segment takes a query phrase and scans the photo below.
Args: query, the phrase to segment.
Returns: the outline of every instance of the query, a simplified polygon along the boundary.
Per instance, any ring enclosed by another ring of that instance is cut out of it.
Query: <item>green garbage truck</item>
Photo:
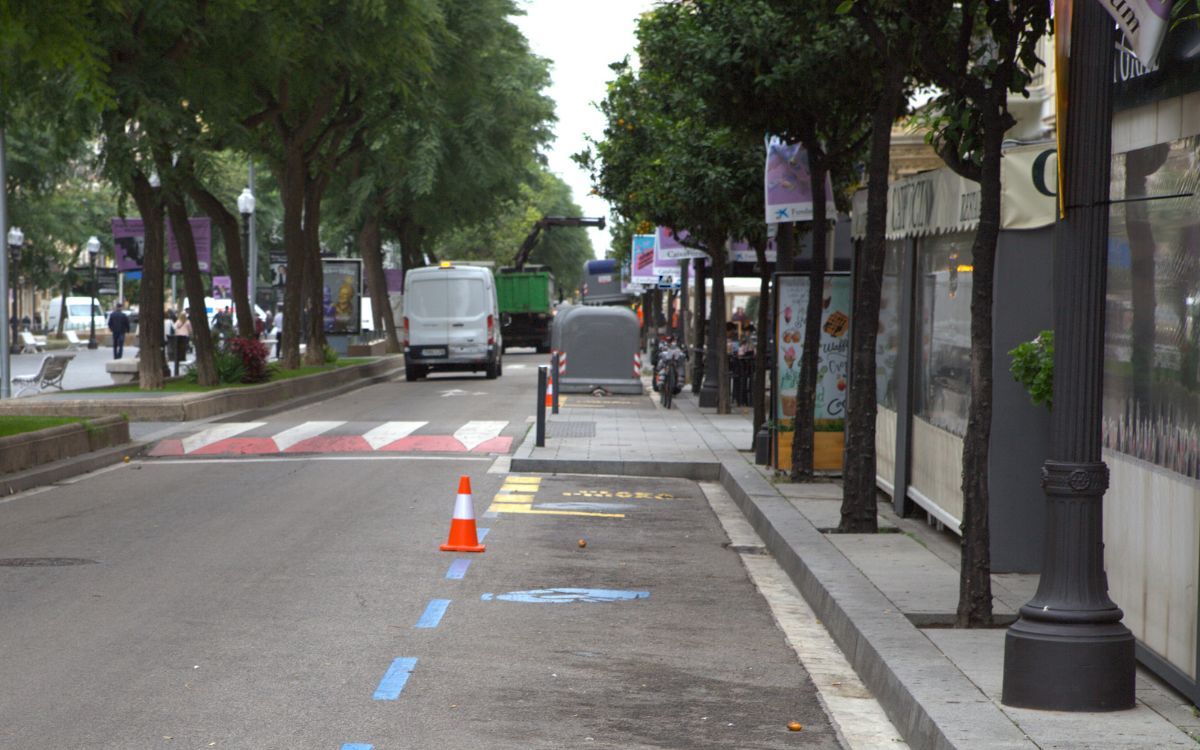
[[[525,265],[521,270],[513,267],[500,268],[495,278],[499,309],[501,320],[503,345],[505,349],[512,347],[535,347],[538,353],[548,353],[550,349],[550,333],[555,299],[554,280],[548,267],[536,265]]]

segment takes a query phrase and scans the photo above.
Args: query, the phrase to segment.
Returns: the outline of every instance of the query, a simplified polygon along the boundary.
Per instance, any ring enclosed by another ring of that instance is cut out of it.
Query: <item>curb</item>
[[[129,443],[130,439],[128,422],[121,416],[106,416],[88,420],[87,425],[80,423],[69,423],[21,433],[0,438],[0,477],[17,474],[52,463],[66,460],[95,451]]]
[[[371,362],[280,381],[236,388],[225,388],[205,393],[128,398],[28,399],[6,401],[0,404],[0,413],[47,416],[101,417],[117,413],[124,414],[132,421],[188,421],[213,417],[232,412],[259,408],[321,393],[344,385],[357,386],[363,379],[392,376],[403,361],[402,355],[389,355]]]
[[[20,472],[0,477],[0,497],[12,495],[45,485],[49,485],[119,463],[126,456],[134,457],[142,455],[150,447],[151,443],[132,443],[104,449],[46,464]]]

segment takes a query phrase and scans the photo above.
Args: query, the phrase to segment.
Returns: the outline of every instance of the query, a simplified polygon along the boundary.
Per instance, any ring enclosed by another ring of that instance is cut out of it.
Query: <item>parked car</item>
[[[413,382],[433,371],[484,371],[490,380],[502,375],[502,339],[495,282],[491,270],[485,267],[457,265],[444,261],[438,266],[413,269],[407,273],[405,283],[403,324],[406,379]]]

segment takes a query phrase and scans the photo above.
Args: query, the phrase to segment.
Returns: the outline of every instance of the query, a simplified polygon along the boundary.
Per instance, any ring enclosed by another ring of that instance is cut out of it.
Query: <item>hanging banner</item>
[[[684,231],[678,236],[667,227],[658,227],[655,234],[656,248],[656,261],[660,266],[665,267],[668,261],[675,261],[674,265],[677,270],[679,260],[708,257],[704,251],[685,246],[680,240],[687,240],[688,234]]]
[[[1142,64],[1148,66],[1155,62],[1160,47],[1170,25],[1170,19],[1172,0],[1107,0],[1102,4],[1123,32],[1126,41]]]
[[[632,243],[630,276],[629,280],[631,284],[653,285],[657,283],[657,274],[655,270],[655,235],[634,235]]]
[[[748,263],[758,263],[757,253],[746,240],[740,240],[731,244],[729,257],[733,262]],[[768,239],[766,251],[766,257],[767,263],[775,263],[777,259],[777,253],[775,240],[773,237]]]
[[[807,152],[798,144],[786,144],[775,137],[769,137],[766,146],[766,161],[764,175],[766,214],[766,224],[773,224],[782,222],[811,221],[813,217],[813,203],[809,165]],[[833,202],[832,183],[826,176],[826,215],[831,221],[836,215],[836,208]]]
[[[227,300],[232,299],[232,281],[230,276],[212,276],[212,291],[211,295],[214,299],[223,300]]]
[[[1053,224],[1057,217],[1057,202],[1056,198],[1058,165],[1057,150],[1052,142],[1016,147],[1006,150],[1001,161],[1002,198],[1001,203],[1001,226],[1005,229],[1035,229]]]
[[[361,333],[360,300],[362,285],[362,261],[358,259],[341,259],[328,258],[322,259],[323,283],[324,329],[326,333],[341,334],[356,334]]]
[[[114,217],[111,222],[117,269],[121,271],[141,270],[143,264],[144,250],[144,223],[142,219],[122,219]],[[207,217],[190,218],[189,221],[196,247],[199,270],[203,273],[209,273],[211,269],[211,220]],[[182,264],[177,243],[168,222],[167,227],[168,261],[166,271],[173,273],[182,273]]]

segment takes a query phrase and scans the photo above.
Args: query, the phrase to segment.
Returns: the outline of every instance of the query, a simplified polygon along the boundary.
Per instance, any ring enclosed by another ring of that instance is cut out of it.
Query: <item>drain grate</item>
[[[571,421],[567,422],[548,422],[546,426],[546,433],[548,437],[567,438],[591,438],[596,436],[596,423],[592,421]]]
[[[53,567],[98,564],[98,561],[94,560],[79,558],[51,557],[43,558],[0,558],[0,567]]]

